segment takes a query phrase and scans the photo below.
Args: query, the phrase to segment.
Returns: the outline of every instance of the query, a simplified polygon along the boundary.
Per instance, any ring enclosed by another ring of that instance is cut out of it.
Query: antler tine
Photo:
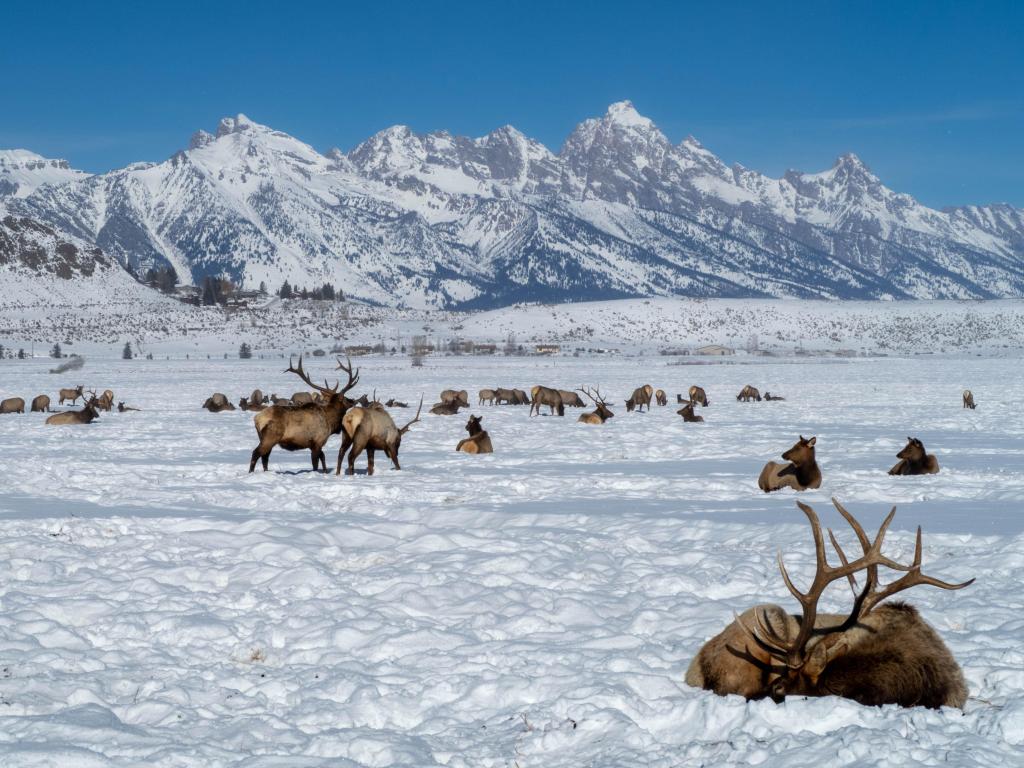
[[[827,529],[830,540],[843,566],[848,566],[849,562],[843,550],[839,544],[831,528]],[[856,598],[856,580],[854,575],[850,572],[847,576],[851,588]]]
[[[420,416],[422,409],[423,399],[423,395],[421,395],[421,399],[419,405],[416,415],[413,419],[400,429],[400,434],[405,434],[412,425],[420,420]]]
[[[302,362],[302,355],[300,355],[297,368],[293,365],[291,356],[289,359],[289,365],[285,372],[290,372],[296,374],[309,386],[319,391],[324,394],[334,394],[336,390],[329,387],[326,380],[324,388],[314,383],[309,376],[304,370]]]
[[[598,404],[597,400],[588,388],[584,387],[581,387],[577,389],[588,397],[592,401],[597,405]]]
[[[358,382],[360,369],[356,368],[354,375],[350,358],[347,354],[346,359],[347,365],[342,363],[340,358],[336,358],[338,365],[336,370],[342,370],[348,375],[348,383],[341,389],[341,393],[344,394],[351,390]]]
[[[737,624],[755,643],[759,647],[771,656],[779,661],[786,662],[788,658],[788,651],[783,647],[773,645],[762,638],[758,635],[757,631],[751,629],[743,620],[739,615],[734,612],[734,619]],[[761,628],[761,623],[755,613],[755,619],[758,623],[759,628]]]

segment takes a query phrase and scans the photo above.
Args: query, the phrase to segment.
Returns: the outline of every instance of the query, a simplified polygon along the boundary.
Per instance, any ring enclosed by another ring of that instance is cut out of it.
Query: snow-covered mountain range
[[[299,140],[240,116],[222,119],[215,135],[199,130],[186,148],[162,163],[139,163],[101,175],[87,175],[20,150],[0,154],[0,207],[101,248],[126,265],[172,264],[185,281],[199,282],[206,274],[226,275],[248,286],[332,282],[350,297],[384,305],[414,307],[495,307],[521,300],[570,301],[631,296],[893,298],[986,298],[1024,295],[1024,211],[1003,204],[937,211],[888,188],[854,155],[843,155],[828,171],[812,174],[790,171],[777,180],[738,165],[729,166],[691,137],[676,145],[627,101],[575,128],[557,154],[508,125],[476,140],[440,131],[421,135],[402,125],[381,131],[346,154],[335,148],[324,155]]]

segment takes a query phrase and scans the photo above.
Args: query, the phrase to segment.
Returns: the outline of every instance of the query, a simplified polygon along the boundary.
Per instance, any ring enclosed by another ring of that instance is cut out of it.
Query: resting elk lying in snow
[[[530,416],[539,415],[541,406],[546,405],[550,408],[551,415],[556,414],[560,416],[564,416],[564,405],[560,391],[555,389],[537,385],[532,388],[531,393],[531,401]]]
[[[45,395],[39,395],[32,400],[30,412],[49,412],[51,400],[49,396]]]
[[[63,405],[67,399],[74,405],[79,397],[84,397],[84,385],[80,385],[75,388],[61,388],[59,392],[59,404]]]
[[[764,398],[765,401],[784,401],[786,397],[780,396],[773,396],[770,392],[766,391]]]
[[[470,436],[457,443],[456,451],[474,454],[493,453],[493,447],[488,432],[483,429],[480,423],[483,418],[471,415],[465,427]]]
[[[0,414],[11,414],[15,413],[19,414],[23,414],[25,409],[25,399],[18,397],[13,397],[0,401]]]
[[[263,410],[267,407],[261,402],[245,397],[241,397],[238,406],[242,411],[258,412]]]
[[[694,403],[690,402],[677,411],[677,414],[681,416],[684,422],[700,423],[705,421],[703,417],[694,413]]]
[[[613,417],[614,413],[608,408],[605,399],[600,395],[599,386],[592,394],[589,389],[583,388],[580,391],[593,401],[596,407],[594,411],[582,414],[578,417],[578,422],[582,423],[598,425],[603,424],[609,419]]]
[[[787,696],[841,696],[869,706],[889,705],[963,708],[968,693],[961,670],[946,645],[915,608],[903,602],[881,603],[892,595],[918,585],[929,585],[948,590],[963,589],[975,580],[952,585],[921,573],[922,537],[918,526],[913,562],[908,566],[895,562],[881,553],[884,536],[896,510],[892,509],[872,542],[852,515],[833,498],[833,503],[854,531],[864,554],[850,562],[829,529],[829,536],[842,564],[836,567],[828,564],[820,522],[812,507],[797,503],[811,523],[817,570],[807,593],[800,592],[791,581],[780,555],[779,566],[784,583],[802,607],[802,615],[791,615],[778,605],[759,605],[747,610],[701,648],[686,672],[686,683],[723,695],[738,694],[749,700],[770,697],[778,703]],[[850,615],[817,614],[818,603],[828,584],[846,578],[855,587],[854,573],[865,571],[865,585],[856,595]],[[905,574],[886,586],[879,585],[879,565]]]
[[[750,400],[763,401],[758,389],[750,385],[745,385],[737,396],[737,401],[749,402]]]
[[[358,382],[359,374],[358,368],[353,374],[350,360],[347,365],[338,360],[337,370],[345,372],[348,378],[347,384],[339,390],[340,381],[330,388],[325,380],[323,388],[314,384],[304,370],[301,355],[296,369],[290,361],[287,371],[295,374],[324,395],[325,405],[312,403],[302,406],[273,405],[258,413],[254,418],[254,424],[260,441],[252,453],[249,472],[253,472],[258,459],[262,462],[263,470],[267,470],[271,451],[276,445],[288,451],[309,449],[314,471],[318,465],[327,473],[326,461],[323,448],[330,436],[341,431],[343,417],[354,402],[345,396]]]
[[[461,402],[457,400],[452,400],[445,402],[444,401],[434,404],[430,409],[429,413],[436,415],[457,415],[461,406]]]
[[[705,390],[698,386],[694,385],[689,388],[688,393],[690,403],[699,404],[703,407],[709,407],[709,402]]]
[[[791,463],[785,465],[771,461],[765,465],[758,479],[758,484],[761,490],[769,492],[788,487],[798,491],[820,488],[822,476],[815,459],[816,436],[806,440],[801,434],[797,443],[782,454],[782,458]]]
[[[963,403],[962,408],[976,409],[976,405],[974,399],[972,391],[968,389],[964,391],[962,397]]]
[[[396,470],[400,470],[398,455],[402,437],[414,423],[419,422],[423,404],[422,397],[416,416],[402,428],[398,428],[386,411],[370,408],[356,407],[351,409],[344,415],[343,424],[342,444],[338,454],[336,474],[340,474],[344,453],[348,450],[348,467],[346,474],[351,475],[355,474],[355,460],[364,449],[367,454],[367,475],[374,474],[374,452],[381,449],[392,462]]]
[[[645,404],[649,412],[654,390],[652,386],[648,384],[637,388],[633,393],[629,399],[625,401],[627,412],[633,412],[635,408],[641,413]]]
[[[408,407],[407,403],[398,401],[392,397],[385,403],[386,407],[392,408],[390,407],[404,408]]]
[[[48,417],[45,423],[48,425],[68,425],[87,424],[98,418],[99,414],[95,406],[96,401],[95,392],[91,392],[89,397],[85,402],[83,409],[79,411],[67,411],[54,414]]]
[[[939,472],[939,465],[935,456],[926,452],[922,442],[917,438],[908,437],[908,443],[896,456],[901,460],[889,470],[888,475],[912,475],[933,474]]]
[[[234,411],[235,407],[227,398],[223,393],[214,393],[211,397],[207,398],[202,407],[212,413],[217,413],[225,411]]]
[[[119,402],[117,407],[118,413],[131,412],[136,412],[141,410],[135,407],[128,406],[123,402]]]

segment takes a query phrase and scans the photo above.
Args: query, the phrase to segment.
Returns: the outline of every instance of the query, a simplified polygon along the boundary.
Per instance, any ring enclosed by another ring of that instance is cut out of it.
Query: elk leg
[[[367,450],[367,475],[373,475],[374,471],[374,463],[375,449],[368,447]]]
[[[353,439],[351,448],[348,457],[348,464],[347,475],[355,475],[355,461],[358,456],[366,447],[366,441],[361,439]]]
[[[352,440],[347,432],[343,431],[342,434],[342,444],[338,454],[336,470],[336,475],[340,475],[344,454],[351,444]]]
[[[261,447],[259,444],[253,451],[251,456],[251,460],[249,469],[249,473],[253,473],[258,459],[261,458]],[[264,466],[264,470],[266,470],[266,466]]]

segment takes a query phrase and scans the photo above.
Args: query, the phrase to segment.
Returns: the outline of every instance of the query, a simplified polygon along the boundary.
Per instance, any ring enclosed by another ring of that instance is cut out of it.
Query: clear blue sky
[[[443,128],[475,137],[508,122],[556,150],[577,122],[628,98],[675,142],[691,133],[724,159],[779,176],[788,168],[821,171],[843,152],[854,151],[890,186],[934,205],[1004,201],[1024,207],[1024,4],[1005,2],[632,2],[502,2],[216,3],[14,2],[5,4],[0,61],[5,87],[0,102],[0,147],[21,147],[70,160],[74,166],[98,172],[139,160],[162,160],[184,146],[197,128],[214,129],[220,117],[241,112],[325,150],[333,146],[348,150],[376,131],[399,122],[422,131]]]

